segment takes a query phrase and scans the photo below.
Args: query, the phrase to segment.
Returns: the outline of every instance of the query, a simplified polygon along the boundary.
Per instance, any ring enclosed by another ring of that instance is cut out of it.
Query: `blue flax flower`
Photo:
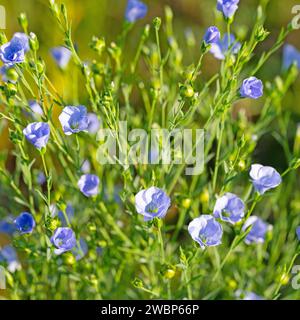
[[[39,122],[35,122],[30,124],[23,130],[23,133],[27,140],[32,144],[38,149],[42,149],[42,148],[46,147],[50,134],[50,128],[48,124],[49,123]]]
[[[204,249],[205,247],[214,246],[221,244],[221,242],[223,231],[221,224],[211,215],[201,215],[200,217],[196,218],[189,223],[188,230],[190,234],[194,241],[198,242],[201,248]]]
[[[14,222],[16,227],[21,233],[21,234],[25,234],[32,233],[33,230],[36,224],[35,225],[35,221],[33,217],[30,213],[26,212],[22,212],[15,220]]]
[[[162,190],[154,186],[147,189],[142,190],[136,194],[135,199],[135,206],[138,213],[144,216],[144,221],[149,221],[156,217],[159,218],[164,218],[170,206],[171,202],[169,196]]]
[[[217,3],[217,10],[223,13],[223,15],[227,18],[231,18],[235,13],[238,8],[238,6],[239,0],[218,0]]]
[[[29,49],[29,44],[28,37],[26,34],[22,33],[15,33],[11,41],[4,44],[0,47],[0,58],[5,64],[10,65],[11,65],[24,62],[25,58],[25,53],[30,50]]]
[[[300,227],[299,225],[296,229],[296,234],[299,241],[300,241]]]
[[[283,49],[283,69],[287,69],[294,63],[296,63],[298,69],[300,69],[300,51],[299,51],[293,46],[289,44],[286,44]]]
[[[245,239],[245,243],[247,244],[258,243],[262,243],[265,241],[265,237],[267,232],[272,229],[272,226],[265,222],[263,220],[256,216],[252,216],[247,219],[241,230],[245,231],[251,226],[252,226],[250,231],[247,235]]]
[[[30,108],[34,114],[36,114],[42,116],[44,113],[40,105],[37,101],[33,100],[30,100],[28,103]]]
[[[0,262],[6,262],[8,266],[7,268],[9,272],[13,273],[17,270],[19,270],[21,269],[21,265],[18,259],[17,253],[16,252],[14,248],[10,245],[7,245],[2,248],[0,248]]]
[[[84,174],[86,175],[82,175],[78,182],[78,186],[81,192],[87,197],[91,197],[97,195],[99,191],[99,185],[100,181],[98,177],[98,176],[91,174]]]
[[[125,14],[125,17],[127,21],[133,23],[139,19],[141,19],[145,17],[147,13],[148,10],[147,5],[142,2],[138,0],[128,0],[127,6]]]
[[[264,300],[264,298],[260,296],[253,292],[238,290],[235,294],[238,299],[243,300]]]
[[[211,44],[210,52],[213,54],[216,59],[223,60],[225,59],[225,54],[230,50],[231,55],[232,54],[237,54],[241,48],[241,44],[235,40],[235,36],[232,34],[230,34],[230,38],[228,40],[228,34],[225,34],[223,38],[218,40],[217,42]]]
[[[249,174],[250,176],[255,189],[261,194],[263,194],[270,189],[276,188],[277,186],[281,184],[282,180],[282,179],[280,175],[273,167],[260,165],[261,164],[253,164],[252,166],[251,164],[251,169]]]
[[[65,69],[67,66],[69,62],[72,55],[71,51],[68,49],[62,46],[60,46],[51,49],[51,54],[53,58],[57,64],[61,69]]]
[[[63,109],[62,113],[59,116],[59,120],[62,126],[63,130],[66,135],[69,135],[83,131],[87,131],[88,127],[88,122],[87,111],[85,106],[67,106]]]
[[[78,261],[82,259],[88,252],[88,246],[86,242],[83,238],[80,238],[79,243],[72,249],[72,253],[74,254],[76,261]]]
[[[244,204],[242,200],[234,194],[230,193],[226,193],[216,201],[216,202],[213,213],[216,218],[219,218],[224,221],[231,222],[229,223],[234,224],[240,221],[244,216],[245,205]]]
[[[88,127],[87,129],[90,134],[96,134],[100,127],[100,122],[98,116],[94,113],[89,113],[87,114],[88,120]]]
[[[71,250],[76,246],[76,239],[74,231],[70,228],[64,228],[58,227],[55,231],[52,237],[51,238],[51,242],[56,248],[54,251],[55,254],[58,255]]]
[[[241,97],[248,98],[256,99],[260,98],[263,94],[263,85],[262,81],[253,76],[250,77],[244,80],[240,89],[240,93]]]
[[[210,26],[207,30],[205,34],[203,39],[207,44],[218,43],[220,40],[220,32],[217,27],[214,26]]]

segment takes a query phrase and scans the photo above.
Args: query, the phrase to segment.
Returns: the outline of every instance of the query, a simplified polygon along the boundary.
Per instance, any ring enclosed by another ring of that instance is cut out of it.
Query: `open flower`
[[[22,33],[15,33],[11,41],[4,44],[0,47],[0,59],[6,64],[11,65],[24,62],[25,58],[25,53],[30,50],[29,49],[29,42],[28,37],[26,34]]]
[[[36,114],[42,116],[44,113],[40,105],[37,101],[33,100],[30,100],[28,103],[31,110],[32,110],[33,114]]]
[[[87,114],[88,122],[88,127],[87,129],[90,134],[96,134],[100,127],[100,122],[98,116],[94,113],[89,113]]]
[[[88,122],[87,111],[85,106],[66,106],[63,110],[59,117],[60,122],[62,126],[63,130],[66,135],[69,135],[83,131],[87,131],[88,127]]]
[[[129,22],[134,23],[136,20],[144,18],[146,15],[148,10],[147,5],[142,2],[138,0],[128,0],[125,16],[126,20]]]
[[[207,44],[218,43],[220,40],[220,32],[217,27],[214,26],[210,26],[207,30],[205,34],[203,39]]]
[[[159,218],[164,218],[170,206],[171,202],[169,196],[162,190],[154,186],[147,189],[142,190],[136,194],[135,199],[135,206],[138,213],[144,216],[144,221],[149,221],[156,217]]]
[[[251,164],[250,176],[255,189],[261,194],[263,194],[270,189],[276,188],[277,186],[281,184],[282,180],[280,175],[273,167],[267,166],[263,166],[259,164],[253,164],[252,166]]]
[[[54,251],[55,254],[58,255],[71,250],[76,246],[76,239],[74,231],[70,228],[64,228],[58,227],[55,231],[52,237],[51,238],[51,242],[56,248]]]
[[[223,231],[221,224],[215,220],[215,218],[211,215],[201,215],[200,217],[196,218],[189,223],[188,230],[190,234],[194,241],[198,242],[201,248],[204,249],[205,247],[214,246],[221,244],[221,242]]]
[[[38,149],[42,149],[42,148],[46,147],[50,134],[50,128],[48,124],[49,123],[39,122],[35,122],[30,124],[23,130],[23,133],[27,140],[32,144]]]
[[[26,212],[22,212],[15,220],[14,222],[16,226],[17,229],[23,234],[31,233],[33,230],[36,224],[35,225],[35,221],[33,217],[30,213]]]
[[[228,18],[231,18],[235,13],[238,8],[238,6],[239,0],[218,0],[217,3],[217,10],[223,13],[224,16]]]
[[[68,49],[62,46],[60,46],[51,49],[51,54],[53,58],[57,64],[61,69],[65,69],[67,66],[69,62],[72,55],[71,51]]]
[[[241,48],[241,44],[235,40],[235,36],[232,34],[230,34],[230,38],[228,40],[228,34],[225,34],[223,38],[218,40],[219,41],[211,43],[210,53],[212,53],[216,59],[223,60],[225,59],[225,54],[230,50],[231,55],[232,54],[237,54]]]
[[[78,182],[78,186],[81,192],[87,197],[89,197],[97,195],[99,191],[99,185],[100,181],[98,177],[98,176],[91,174],[84,174],[86,175],[82,175]]]
[[[229,223],[234,224],[240,221],[244,216],[245,205],[244,204],[242,200],[234,194],[230,193],[226,193],[216,201],[216,202],[213,213],[216,218],[219,218],[224,221],[231,222]]]
[[[272,230],[272,226],[265,222],[263,220],[256,216],[252,216],[247,219],[247,220],[243,226],[242,230],[245,231],[251,226],[252,226],[250,231],[247,235],[245,239],[245,243],[247,244],[256,243],[264,243],[266,234],[271,228]]]
[[[260,98],[263,94],[263,85],[262,81],[253,76],[244,80],[240,89],[240,93],[241,97],[256,99]]]
[[[237,290],[235,294],[236,297],[241,300],[264,300],[264,298],[260,296],[253,292],[238,290]]]
[[[299,51],[293,46],[289,44],[286,44],[283,49],[283,69],[287,69],[294,63],[296,63],[298,69],[300,69],[300,51]]]

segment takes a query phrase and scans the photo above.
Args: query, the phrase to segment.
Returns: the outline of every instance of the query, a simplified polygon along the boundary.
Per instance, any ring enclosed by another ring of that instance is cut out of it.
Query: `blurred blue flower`
[[[32,112],[41,116],[44,114],[44,113],[40,105],[37,101],[33,100],[30,100],[28,103],[30,108],[32,111]]]
[[[49,123],[39,122],[35,122],[30,124],[23,130],[23,133],[27,140],[32,144],[38,149],[42,149],[42,148],[46,147],[50,134],[50,128],[48,124]]]
[[[87,197],[89,197],[97,195],[99,191],[99,184],[100,182],[98,176],[91,174],[84,174],[86,175],[82,175],[78,182],[78,186],[81,192]]]
[[[85,106],[66,106],[63,110],[61,114],[59,115],[59,119],[62,126],[63,130],[66,135],[69,135],[83,131],[87,131],[88,127],[88,122],[87,111]]]
[[[251,76],[243,81],[243,83],[240,89],[240,93],[241,97],[256,99],[260,98],[263,94],[263,85],[262,81],[253,76]]]
[[[89,113],[87,114],[88,122],[88,129],[87,129],[90,134],[96,134],[100,127],[100,122],[98,116],[94,113]]]
[[[14,248],[10,245],[7,245],[0,249],[0,262],[6,262],[8,265],[7,270],[8,268],[9,272],[13,273],[17,270],[21,270],[21,266],[18,259],[17,254]]]
[[[11,41],[4,44],[0,47],[0,58],[5,64],[12,65],[16,63],[22,63],[25,59],[25,54],[29,49],[29,42],[28,37],[26,34],[22,33],[15,33]]]
[[[299,51],[293,46],[289,44],[286,44],[283,49],[283,69],[287,69],[294,63],[296,63],[298,69],[300,69],[300,51]]]
[[[57,215],[61,222],[64,227],[68,226],[69,223],[73,220],[74,216],[74,209],[72,205],[70,204],[68,204],[66,208],[65,214],[62,211],[58,211]],[[68,222],[66,219],[65,215],[67,216]]]
[[[218,43],[219,43],[220,39],[220,32],[217,27],[214,26],[210,26],[206,31],[206,32],[203,39],[207,44]]]
[[[135,206],[138,213],[144,216],[144,221],[149,221],[156,217],[159,218],[164,218],[170,206],[171,202],[169,196],[162,190],[154,186],[147,189],[142,190],[136,194],[135,199]]]
[[[235,36],[232,34],[230,34],[230,38],[228,40],[228,34],[225,34],[223,38],[216,42],[211,44],[210,52],[213,54],[216,59],[223,60],[225,59],[225,54],[229,51],[229,49],[232,54],[237,54],[241,48],[241,44],[235,40]]]
[[[8,71],[14,67],[7,65],[2,65],[4,66],[0,67],[0,74],[2,78],[2,81],[5,82],[10,82],[15,84],[17,81],[10,78],[8,74]]]
[[[15,225],[13,225],[15,224],[6,220],[1,220],[0,223],[0,233],[4,233],[9,235],[13,235],[13,233],[17,230]]]
[[[22,234],[32,233],[33,230],[36,224],[35,225],[35,221],[33,217],[30,213],[26,212],[22,212],[15,220],[14,222],[16,226],[16,227],[20,232]]]
[[[86,174],[87,173],[89,173],[91,169],[91,164],[89,160],[88,159],[84,160],[84,161],[81,166],[81,171]]]
[[[125,14],[125,17],[127,21],[133,23],[139,19],[141,19],[145,17],[147,13],[148,10],[147,5],[142,2],[138,0],[128,0],[127,6]]]
[[[300,240],[300,227],[299,225],[296,229],[296,234],[298,238],[299,242]]]
[[[88,246],[86,242],[83,238],[80,238],[80,240],[78,244],[72,249],[72,253],[74,254],[76,261],[80,260],[81,259],[88,253]]]
[[[72,55],[71,51],[68,49],[62,46],[60,46],[51,49],[51,54],[57,64],[61,69],[65,69],[67,66],[69,62]]]
[[[235,13],[238,8],[238,6],[239,0],[218,0],[217,3],[217,10],[223,13],[224,16],[228,18],[231,18]]]
[[[265,240],[266,233],[272,228],[272,226],[265,222],[263,220],[256,216],[252,216],[247,219],[241,230],[246,231],[251,225],[252,227],[250,231],[247,235],[245,239],[245,243],[247,244],[256,243],[263,243]]]
[[[245,207],[244,202],[238,197],[234,194],[230,193],[226,193],[221,197],[217,199],[213,212],[213,213],[216,218],[220,218],[221,220],[229,222],[232,224],[234,224],[238,222],[244,217],[244,213]]]
[[[223,231],[221,224],[215,220],[215,218],[211,215],[201,215],[200,217],[196,218],[189,223],[188,227],[188,231],[194,241],[198,242],[201,248],[204,249],[205,247],[214,246],[221,244],[221,242]]]
[[[245,291],[239,290],[237,290],[237,292],[235,294],[238,299],[245,300],[263,300],[265,299],[260,296],[252,292]]]
[[[267,166],[263,166],[259,164],[253,164],[252,166],[251,164],[251,169],[249,174],[250,176],[255,189],[261,194],[263,194],[270,189],[276,188],[277,186],[281,184],[282,180],[280,175],[273,167]]]
[[[76,237],[74,231],[70,228],[64,228],[60,227],[55,230],[55,231],[52,237],[51,238],[51,242],[56,248],[54,251],[55,254],[58,255],[71,250],[76,246]]]
[[[44,173],[45,172],[39,171],[37,175],[37,182],[39,185],[43,185],[46,181],[46,177]]]

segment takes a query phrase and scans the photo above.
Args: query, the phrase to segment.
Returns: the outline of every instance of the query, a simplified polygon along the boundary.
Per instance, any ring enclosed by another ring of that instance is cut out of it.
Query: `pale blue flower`
[[[90,172],[91,170],[91,164],[89,160],[87,159],[85,160],[84,161],[81,166],[81,171],[86,174]]]
[[[230,38],[228,40],[228,34],[226,33],[223,38],[216,42],[211,44],[210,53],[212,53],[216,59],[223,60],[225,59],[225,55],[229,50],[231,54],[237,54],[241,48],[241,44],[235,40],[235,36],[232,34],[230,34]]]
[[[263,194],[267,191],[276,187],[281,184],[282,180],[281,176],[280,175],[273,167],[260,165],[261,164],[253,164],[251,167],[250,173],[249,173],[253,184],[257,192],[261,194]]]
[[[26,34],[22,33],[15,33],[11,41],[4,44],[0,47],[0,58],[5,64],[10,65],[11,65],[24,62],[25,58],[25,53],[30,50],[29,49],[29,42],[28,37]]]
[[[247,235],[245,239],[245,243],[247,244],[258,243],[262,243],[265,241],[266,233],[273,228],[272,227],[272,226],[265,222],[263,220],[256,216],[252,216],[247,219],[241,230],[245,231],[251,226],[252,226],[250,231]]]
[[[244,216],[245,206],[243,201],[238,197],[234,194],[230,193],[225,193],[223,196],[217,199],[213,212],[213,213],[216,218],[220,218],[221,220],[229,222],[232,224],[234,224],[240,221],[241,221]]]
[[[70,50],[62,46],[61,46],[51,49],[51,54],[57,64],[61,69],[65,69],[67,66],[69,62],[72,55],[72,54]]]
[[[99,193],[99,185],[100,181],[98,177],[98,176],[91,174],[84,174],[86,175],[82,175],[78,182],[78,186],[80,190],[86,197],[90,197],[95,196]]]
[[[128,0],[127,6],[126,9],[125,17],[127,21],[133,23],[139,19],[141,19],[145,17],[147,13],[148,10],[147,5],[142,2],[138,0]]]
[[[50,136],[50,128],[48,124],[49,123],[39,122],[35,122],[30,124],[23,130],[23,133],[27,140],[32,144],[38,149],[42,149],[42,148],[46,147],[47,144]]]
[[[13,273],[16,271],[21,269],[21,265],[18,258],[17,254],[14,248],[10,245],[7,245],[2,248],[0,246],[0,262],[6,262],[8,266],[7,267],[8,271],[12,273]]]
[[[88,127],[87,129],[90,134],[94,134],[97,133],[100,127],[100,121],[98,117],[95,113],[89,113],[87,114],[88,122]]]
[[[56,248],[54,251],[55,254],[58,255],[71,250],[76,246],[76,237],[74,231],[70,228],[64,228],[60,227],[55,230],[55,231],[52,237],[51,238],[51,242]]]
[[[32,215],[30,213],[26,212],[22,212],[15,220],[14,222],[16,227],[20,232],[22,234],[32,233],[33,230],[36,224],[34,219]]]
[[[30,108],[32,111],[34,113],[38,115],[42,116],[44,113],[40,105],[37,101],[33,100],[30,100],[28,103]]]
[[[210,26],[206,31],[206,32],[203,39],[207,44],[218,43],[219,43],[220,39],[220,32],[217,27],[214,26]]]
[[[293,46],[289,44],[286,44],[283,49],[283,69],[288,69],[294,62],[297,66],[299,70],[300,68],[300,51],[298,50]]]
[[[250,77],[244,80],[240,89],[240,93],[241,97],[256,99],[260,98],[263,94],[263,85],[262,81],[253,76]]]
[[[231,18],[235,13],[238,8],[238,6],[239,0],[218,0],[217,3],[217,10],[223,13],[224,16],[228,18]]]
[[[235,294],[238,299],[245,300],[264,300],[264,298],[260,296],[253,292],[238,290]]]
[[[220,245],[223,233],[222,225],[211,215],[201,215],[200,217],[196,218],[189,223],[188,230],[193,240],[199,243],[200,247],[203,249],[206,247]]]
[[[66,135],[69,135],[83,131],[87,131],[88,127],[88,122],[87,111],[85,106],[66,106],[63,110],[59,117],[59,120],[62,126],[63,130]]]
[[[171,201],[168,195],[162,190],[154,186],[147,189],[142,190],[136,194],[135,199],[135,206],[138,213],[144,216],[144,221],[149,221],[156,217],[159,218],[164,218],[170,206]]]
[[[86,241],[82,238],[81,237],[78,244],[72,249],[72,253],[74,254],[76,261],[78,261],[82,259],[88,252],[88,246]]]

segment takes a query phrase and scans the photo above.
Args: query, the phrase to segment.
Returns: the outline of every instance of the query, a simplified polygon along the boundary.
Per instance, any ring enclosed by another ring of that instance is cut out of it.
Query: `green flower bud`
[[[154,17],[153,24],[154,28],[158,31],[160,29],[161,25],[161,18],[157,17],[155,19]]]
[[[36,35],[32,32],[31,32],[29,36],[29,39],[30,47],[33,51],[37,51],[39,48],[39,42]]]
[[[144,284],[143,286],[143,281],[141,279],[137,278],[136,278],[132,281],[132,285],[136,288],[143,288]]]
[[[195,93],[193,87],[190,85],[182,85],[180,88],[180,94],[182,98],[191,98],[193,97]]]
[[[27,32],[28,26],[28,22],[27,17],[25,13],[21,13],[18,18],[18,21],[21,27],[24,31],[25,32]]]

